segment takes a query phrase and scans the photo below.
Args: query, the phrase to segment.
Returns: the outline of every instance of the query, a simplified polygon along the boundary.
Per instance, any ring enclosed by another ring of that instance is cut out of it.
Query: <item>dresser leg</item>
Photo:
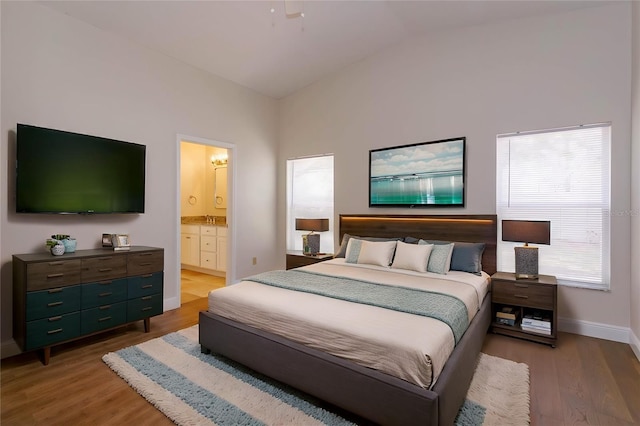
[[[49,364],[51,349],[50,347],[46,347],[42,349],[42,362],[44,365],[48,365]]]
[[[145,333],[149,333],[150,331],[150,317],[146,317],[148,318],[144,318],[144,327]]]

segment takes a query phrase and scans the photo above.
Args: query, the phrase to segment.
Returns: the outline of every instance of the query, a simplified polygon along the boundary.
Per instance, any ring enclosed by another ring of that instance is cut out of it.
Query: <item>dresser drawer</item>
[[[30,350],[52,345],[56,343],[72,339],[80,335],[80,311],[67,314],[28,322],[26,323],[26,335],[25,350]]]
[[[126,255],[108,255],[93,258],[83,259],[82,264],[82,278],[83,282],[90,282],[108,280],[127,276],[127,270]]]
[[[554,287],[530,283],[522,283],[494,280],[492,283],[492,300],[497,303],[517,305],[520,306],[544,309],[554,309]]]
[[[113,304],[119,302],[126,301],[127,297],[127,292],[128,278],[119,278],[119,279],[103,281],[94,283],[86,284],[82,285],[82,309],[86,309],[104,305]]]
[[[115,327],[126,323],[127,309],[127,301],[105,305],[90,309],[81,311],[81,334],[87,334],[106,329]]]
[[[128,253],[128,263],[127,267],[129,276],[153,273],[164,269],[164,252],[160,250],[152,251],[136,253]]]
[[[71,312],[80,310],[81,306],[81,285],[76,285],[30,292],[26,293],[26,320],[29,321],[57,316]]]
[[[45,262],[33,263],[27,265],[27,291],[39,290],[77,284],[81,283],[81,259],[67,260]]]
[[[128,281],[128,298],[131,299],[150,295],[163,292],[163,272],[155,272],[157,273],[144,275],[136,277],[130,277]]]
[[[135,321],[152,316],[163,314],[163,305],[162,294],[160,293],[129,300],[127,303],[127,321],[130,322]]]

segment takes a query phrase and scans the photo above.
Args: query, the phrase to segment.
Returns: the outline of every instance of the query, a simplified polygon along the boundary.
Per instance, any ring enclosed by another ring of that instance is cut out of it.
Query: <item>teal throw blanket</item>
[[[437,319],[447,324],[452,330],[457,344],[467,328],[469,321],[466,305],[459,299],[450,295],[418,289],[388,285],[353,279],[298,270],[275,270],[256,275],[248,278],[246,280],[291,290],[310,293],[357,303],[364,304]]]

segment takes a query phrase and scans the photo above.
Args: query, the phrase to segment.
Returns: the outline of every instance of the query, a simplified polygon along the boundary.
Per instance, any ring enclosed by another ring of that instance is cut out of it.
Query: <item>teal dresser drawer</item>
[[[130,300],[127,303],[127,322],[135,321],[152,316],[163,314],[163,306],[162,293],[152,295]]]
[[[48,318],[80,310],[81,304],[81,285],[69,286],[30,292],[26,293],[26,321],[31,321],[43,318]]]
[[[137,298],[163,292],[163,272],[156,272],[156,273],[138,276],[129,278],[128,295],[128,299]]]
[[[30,350],[52,345],[56,343],[72,339],[80,335],[80,312],[73,312],[73,313],[27,322],[26,327],[26,335],[25,350]]]
[[[127,302],[123,302],[107,305],[81,311],[81,334],[87,334],[121,325],[126,322],[127,310]]]
[[[127,292],[128,278],[121,278],[119,279],[98,282],[96,283],[84,284],[82,288],[82,309],[87,309],[116,303],[126,301],[127,297]]]

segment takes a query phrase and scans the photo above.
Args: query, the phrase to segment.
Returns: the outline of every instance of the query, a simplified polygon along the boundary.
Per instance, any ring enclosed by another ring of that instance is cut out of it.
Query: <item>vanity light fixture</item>
[[[228,162],[228,158],[227,154],[216,154],[218,155],[214,155],[211,157],[211,161],[215,168],[216,167],[222,167],[227,166]]]

